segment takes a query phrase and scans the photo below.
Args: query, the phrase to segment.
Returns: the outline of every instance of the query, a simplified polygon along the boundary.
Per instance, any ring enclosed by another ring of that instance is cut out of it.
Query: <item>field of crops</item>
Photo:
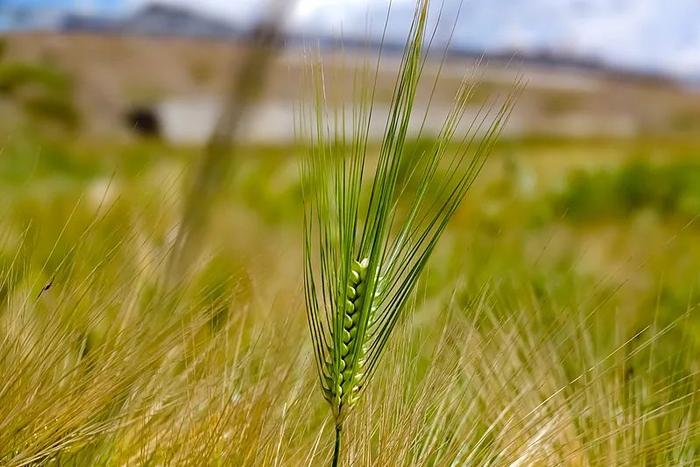
[[[1,208],[2,384],[0,391],[0,460],[9,464],[55,461],[64,464],[153,464],[300,465],[325,464],[332,448],[332,421],[316,385],[302,293],[302,215],[298,160],[301,148],[245,148],[211,211],[213,220],[201,242],[203,253],[178,289],[162,293],[167,253],[181,212],[182,183],[198,154],[152,142],[110,146],[14,135],[3,147]],[[698,447],[696,288],[700,285],[697,214],[700,203],[698,149],[690,142],[648,141],[560,141],[502,140],[440,243],[387,350],[382,367],[348,422],[347,461],[362,465],[536,464],[557,465],[693,465]]]
[[[117,138],[82,133],[69,88],[60,75],[16,65],[0,69],[1,111],[18,119],[1,125],[0,154],[0,465],[327,465],[332,457],[335,419],[320,389],[306,309],[302,161],[312,149],[309,144],[245,144],[238,147],[229,174],[203,206],[189,190],[204,150],[175,145],[156,138]],[[496,144],[481,173],[452,218],[411,293],[382,354],[381,364],[344,423],[340,465],[500,465],[696,465],[700,456],[699,359],[700,219],[700,133],[625,137],[504,136]],[[180,223],[191,206],[204,215],[185,268],[171,256]],[[404,154],[423,154],[435,141],[407,138]],[[383,156],[381,141],[369,141],[366,156],[370,166]],[[41,91],[15,92],[30,77]]]

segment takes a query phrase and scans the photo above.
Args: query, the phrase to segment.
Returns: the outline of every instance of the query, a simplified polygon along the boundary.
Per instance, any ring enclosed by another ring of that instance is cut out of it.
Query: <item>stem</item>
[[[341,442],[341,435],[342,425],[338,424],[335,429],[336,436],[335,439],[335,443],[332,467],[337,467],[338,465],[340,452]]]

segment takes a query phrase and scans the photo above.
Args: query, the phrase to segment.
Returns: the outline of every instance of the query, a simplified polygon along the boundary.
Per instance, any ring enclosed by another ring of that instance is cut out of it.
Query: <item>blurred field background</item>
[[[349,107],[355,67],[377,50],[349,41],[344,49],[291,40],[270,68],[263,94],[245,118],[228,175],[208,207],[210,215],[194,265],[176,289],[163,294],[161,287],[186,194],[224,101],[223,96],[249,45],[243,40],[88,31],[78,28],[73,32],[26,29],[5,33],[0,40],[0,375],[0,463],[7,465],[324,465],[329,457],[332,426],[316,384],[303,306],[302,279],[302,209],[298,163],[307,146],[295,137],[295,110],[303,98],[308,56],[321,55],[330,81]],[[519,72],[528,83],[500,142],[436,251],[381,371],[350,421],[346,465],[695,465],[700,457],[700,416],[697,405],[700,322],[697,311],[700,276],[700,92],[691,82],[668,75],[555,56],[509,52],[484,56],[463,52],[448,55],[426,125],[434,130],[465,73],[479,82],[473,111],[494,95],[508,91]],[[398,64],[397,51],[388,49],[381,65],[375,102],[379,122],[385,117]],[[417,120],[424,114],[439,61],[430,59],[424,72],[425,88],[419,92]],[[417,138],[411,151],[429,143]]]

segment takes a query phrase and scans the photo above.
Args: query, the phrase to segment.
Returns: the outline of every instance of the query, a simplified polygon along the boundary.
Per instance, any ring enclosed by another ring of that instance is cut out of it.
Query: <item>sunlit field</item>
[[[0,61],[0,110],[5,118],[0,143],[0,465],[327,465],[332,457],[334,421],[318,385],[304,301],[303,208],[300,162],[309,149],[308,142],[241,142],[227,176],[212,200],[192,263],[174,283],[170,254],[203,150],[198,145],[174,144],[158,137],[110,135],[86,130],[68,73]],[[679,131],[651,130],[643,136],[521,135],[505,131],[434,251],[383,354],[381,366],[346,422],[341,465],[365,466],[558,465],[587,466],[696,465],[700,457],[699,361],[700,217],[700,136],[694,114],[686,114]],[[405,151],[417,154],[432,141],[409,139]],[[381,151],[380,141],[369,142],[367,157],[372,162]],[[568,98],[550,96],[549,105],[570,106]],[[525,91],[522,102],[530,106],[535,99]]]

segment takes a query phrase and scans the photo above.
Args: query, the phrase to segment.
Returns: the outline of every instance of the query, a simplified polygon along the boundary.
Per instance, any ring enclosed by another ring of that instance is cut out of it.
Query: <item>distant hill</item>
[[[159,4],[150,4],[123,18],[107,18],[96,16],[70,14],[65,16],[59,27],[61,32],[97,32],[160,36],[174,36],[216,38],[235,38],[241,34],[242,29],[227,21],[211,18],[205,15],[186,8]]]
[[[224,89],[247,49],[245,41],[140,34],[66,33],[13,33],[5,38],[5,60],[23,63],[49,63],[73,78],[76,104],[86,131],[96,134],[130,136],[133,125],[124,118],[140,110],[157,117],[163,136],[174,143],[199,144],[209,131]],[[479,72],[481,85],[475,94],[473,112],[491,95],[508,92],[517,74],[522,74],[528,83],[508,126],[508,135],[536,135],[574,137],[633,137],[637,135],[677,135],[700,134],[700,94],[669,80],[610,69],[595,62],[579,62],[562,57],[530,55],[522,59],[517,53],[490,56]],[[265,140],[287,141],[294,136],[294,110],[304,94],[308,63],[304,49],[291,45],[273,65],[263,97],[251,120],[250,139],[263,134]],[[421,87],[416,101],[418,114],[429,99],[436,114],[445,114],[466,74],[470,75],[480,55],[465,49],[450,55],[441,71],[440,84],[432,95],[430,86]],[[354,74],[351,67],[360,66],[375,51],[360,48],[377,46],[358,41],[340,51],[330,43],[321,51],[327,71],[340,98],[352,104]],[[385,112],[391,98],[399,59],[388,52],[377,77],[376,106],[378,116]],[[429,60],[424,71],[428,84],[437,72],[437,63]],[[440,119],[427,121],[426,130],[437,131],[431,125]],[[110,24],[106,30],[119,31],[115,24]]]
[[[439,42],[445,40],[448,28],[453,31],[452,42],[459,49],[485,50],[490,53],[516,50],[521,55],[547,55],[559,59],[585,61],[592,57],[609,66],[667,75],[694,82],[700,81],[700,4],[697,0],[676,0],[669,2],[650,0],[444,0],[432,2],[435,9],[442,8],[443,31],[438,34]],[[232,37],[250,28],[265,1],[257,0],[0,0],[0,31],[119,31],[160,36],[213,37]],[[330,1],[306,0],[291,23],[296,33],[317,39],[337,36],[375,39],[385,34],[389,42],[402,42],[413,15],[414,1],[393,0],[389,20],[385,27],[389,0]],[[89,10],[93,16],[75,15]]]
[[[224,20],[210,17],[193,9],[169,5],[155,3],[146,6],[123,18],[110,18],[72,14],[66,15],[60,23],[59,30],[68,33],[80,32],[125,34],[164,37],[168,36],[215,39],[231,39],[244,38],[247,27]],[[511,62],[515,64],[554,68],[560,67],[590,71],[603,72],[628,78],[659,80],[663,81],[670,79],[661,73],[629,68],[624,69],[612,66],[596,59],[572,56],[552,51],[543,50],[530,52],[519,50],[503,50],[497,53],[492,53],[483,58],[492,62],[503,63]],[[341,41],[344,49],[377,49],[381,46],[387,52],[399,53],[403,48],[403,44],[394,39],[382,44],[378,40],[346,37]],[[305,36],[299,34],[287,36],[287,43],[293,45],[312,40],[325,49],[333,49],[339,46],[339,40],[323,32]],[[479,58],[484,52],[463,46],[452,46],[451,55],[459,57]]]

